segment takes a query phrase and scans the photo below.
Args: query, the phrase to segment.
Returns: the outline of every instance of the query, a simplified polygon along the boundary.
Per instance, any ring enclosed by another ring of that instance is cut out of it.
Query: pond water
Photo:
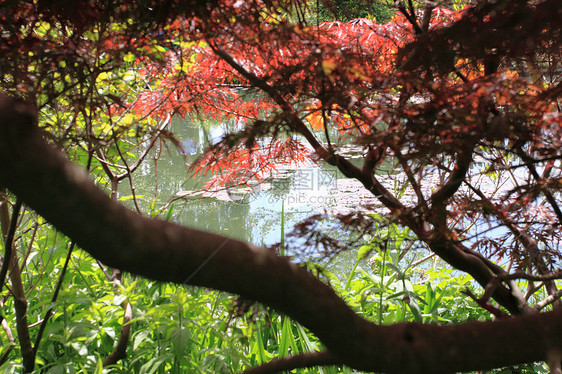
[[[158,209],[166,205],[172,209],[171,220],[183,225],[217,233],[252,243],[259,246],[269,246],[280,242],[283,230],[287,234],[296,224],[317,213],[345,213],[358,210],[371,211],[384,211],[376,199],[357,181],[346,178],[332,166],[311,164],[288,168],[280,167],[265,184],[254,186],[250,193],[241,194],[239,188],[209,193],[204,190],[206,179],[200,176],[194,179],[187,167],[192,164],[207,146],[218,141],[227,130],[226,125],[208,126],[176,120],[172,123],[172,129],[181,143],[180,149],[171,144],[157,148],[151,154],[153,162],[148,158],[133,176],[135,192],[145,210],[152,204]],[[391,161],[383,166],[379,179],[387,189],[394,192],[405,183],[405,176],[394,171]],[[345,270],[350,268],[355,260],[360,241],[356,247],[340,256],[331,263],[332,270]],[[354,161],[361,161],[361,150],[349,145],[342,147],[339,152]],[[120,196],[128,205],[127,196],[132,195],[128,183],[121,183]],[[435,173],[424,178],[427,187],[439,184],[438,177]],[[401,201],[415,201],[414,192],[407,190],[401,197]],[[334,230],[329,233],[339,239],[345,239],[349,233]],[[166,217],[166,211],[160,217]]]
[[[269,246],[280,242],[282,230],[286,233],[291,231],[292,227],[313,214],[327,212],[346,213],[363,206],[376,204],[376,199],[356,181],[347,179],[332,166],[311,164],[288,168],[280,167],[270,180],[262,185],[253,187],[253,192],[241,195],[239,189],[223,190],[216,193],[202,192],[206,179],[199,176],[194,180],[192,175],[188,173],[188,166],[200,155],[206,146],[219,140],[226,129],[219,126],[205,127],[177,120],[172,123],[174,133],[183,146],[179,149],[171,144],[154,150],[151,155],[154,160],[147,159],[133,177],[135,193],[144,209],[154,202],[157,209],[175,199],[169,206],[173,207],[172,220],[183,225],[229,236],[261,246]],[[132,194],[127,183],[121,183],[120,195],[123,200]],[[360,158],[360,152],[350,146],[347,156]],[[355,255],[350,253],[345,263],[355,261]],[[346,235],[342,232],[334,235]],[[159,217],[166,217],[165,212]]]
[[[153,155],[158,154],[158,160],[154,163],[147,159],[139,171],[134,174],[135,191],[146,205],[156,196],[159,205],[164,204],[174,197],[183,197],[182,200],[175,201],[173,219],[180,224],[224,234],[259,245],[263,244],[268,245],[279,241],[281,230],[281,211],[284,206],[285,223],[288,227],[315,212],[336,207],[338,203],[336,196],[340,179],[339,172],[333,167],[310,164],[297,168],[281,168],[264,184],[253,187],[251,192],[234,189],[223,190],[213,193],[201,193],[207,178],[199,176],[194,180],[192,175],[188,174],[188,166],[199,157],[206,146],[219,140],[224,131],[220,126],[206,128],[184,122],[176,121],[173,125],[173,129],[183,148],[179,149],[172,145],[155,151]],[[119,195],[126,196],[131,194],[130,188],[123,183]]]

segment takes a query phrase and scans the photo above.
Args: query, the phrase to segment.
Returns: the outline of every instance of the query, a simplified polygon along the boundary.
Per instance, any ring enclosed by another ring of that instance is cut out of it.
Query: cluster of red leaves
[[[247,148],[230,149],[220,143],[214,146],[194,163],[192,167],[194,176],[211,174],[211,178],[207,181],[205,188],[209,190],[217,190],[225,187],[248,186],[258,184],[269,178],[281,167],[301,164],[311,159],[311,150],[297,140],[290,138],[277,139],[261,146],[257,145]]]
[[[275,114],[285,109],[276,99],[262,94],[251,94],[250,88],[256,89],[256,81],[262,82],[280,95],[281,100],[294,107],[315,131],[324,131],[326,121],[337,127],[342,134],[369,135],[375,120],[387,120],[379,115],[394,112],[387,110],[395,104],[392,100],[385,102],[381,98],[386,97],[396,84],[396,80],[389,80],[390,72],[394,70],[398,50],[413,37],[403,16],[398,15],[389,23],[383,25],[361,18],[347,23],[331,22],[312,27],[291,24],[278,16],[257,27],[249,27],[243,20],[265,17],[251,8],[233,22],[220,23],[224,32],[185,45],[180,49],[170,51],[166,54],[167,62],[163,69],[159,64],[146,70],[147,76],[159,75],[158,89],[145,91],[132,107],[138,114],[162,116],[171,112],[183,116],[202,113],[207,120],[224,121],[231,120],[249,127],[265,116],[270,116],[270,127],[283,126],[285,119]],[[460,13],[438,8],[431,27],[443,27],[458,18]],[[238,151],[234,159],[221,158],[227,164],[237,157],[243,165],[247,160]],[[218,55],[217,50],[230,56],[235,65]],[[190,30],[204,27],[213,29],[214,25],[208,24],[197,26],[189,25]],[[208,164],[211,171],[219,171]],[[207,163],[212,157],[201,161]]]
[[[132,109],[141,115],[153,115],[162,117],[172,113],[184,117],[198,113],[204,116],[206,120],[225,121],[255,120],[265,113],[269,112],[273,109],[271,103],[266,100],[257,100],[244,97],[243,85],[236,81],[231,68],[223,61],[216,58],[209,49],[204,47],[204,43],[192,43],[189,48],[181,51],[181,61],[175,52],[167,52],[168,61],[165,69],[157,69],[153,64],[141,72],[148,77],[156,75],[162,78],[157,82],[157,89],[144,91],[133,104]]]

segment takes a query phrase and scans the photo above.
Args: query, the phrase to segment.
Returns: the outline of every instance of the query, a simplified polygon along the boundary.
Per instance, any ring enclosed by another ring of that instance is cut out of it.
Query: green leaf
[[[123,294],[117,294],[119,295],[115,295],[112,302],[113,304],[114,305],[119,306],[127,299],[127,295]]]
[[[371,252],[372,252],[373,248],[373,246],[372,244],[368,244],[360,247],[358,253],[357,258],[358,256],[358,261],[361,260]]]
[[[128,53],[124,55],[123,59],[126,63],[130,64],[134,62],[136,58],[134,54],[132,52],[128,52]]]
[[[94,373],[97,374],[103,374],[103,363],[100,357],[97,358],[96,367]]]
[[[422,321],[422,317],[420,308],[418,304],[415,300],[417,299],[411,297],[407,305],[413,314],[416,322],[420,322]]]
[[[146,195],[127,195],[129,196],[120,197],[119,200],[121,201],[125,201],[136,198],[138,199],[143,197]]]
[[[163,355],[157,356],[149,360],[143,365],[141,367],[139,374],[152,374],[156,373],[162,365],[163,364],[173,359],[170,354],[167,354]]]
[[[317,350],[317,346],[315,343],[311,342],[304,328],[304,327],[297,323],[296,324],[299,337],[302,342],[301,344],[303,349],[303,352],[313,352]]]
[[[174,204],[172,203],[169,208],[165,219],[167,221],[169,221],[173,214],[174,210]]]
[[[134,339],[133,344],[133,350],[136,350],[139,346],[147,337],[152,331],[153,330],[147,329],[146,330],[142,330],[137,333]]]
[[[286,316],[282,316],[282,324],[281,333],[279,341],[279,353],[280,357],[286,357],[289,353],[289,347],[295,349],[296,343],[293,335],[292,324],[290,318]]]
[[[183,357],[191,340],[191,334],[189,329],[184,326],[178,326],[173,329],[170,337],[173,344],[174,353],[177,358]]]

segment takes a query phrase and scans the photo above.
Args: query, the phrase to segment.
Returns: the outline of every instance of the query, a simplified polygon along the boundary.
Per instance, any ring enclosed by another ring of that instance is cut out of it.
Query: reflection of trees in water
[[[219,233],[239,239],[252,241],[249,234],[249,227],[250,223],[248,221],[250,206],[246,204],[237,204],[232,202],[220,201],[210,198],[204,198],[189,201],[182,203],[180,202],[176,203],[176,209],[180,212],[177,217],[178,221],[182,224],[192,227]]]
[[[173,220],[188,226],[219,233],[259,245],[271,245],[281,241],[281,203],[285,200],[285,233],[290,232],[294,226],[312,214],[314,209],[307,205],[291,206],[289,199],[306,192],[298,187],[298,174],[296,168],[281,168],[270,182],[271,188],[264,192],[260,192],[250,195],[243,195],[242,201],[224,201],[209,197],[203,198],[193,197],[173,202]],[[157,156],[157,164],[150,162],[145,163],[140,173],[133,175],[133,181],[137,195],[144,195],[140,202],[145,211],[149,211],[149,205],[156,195],[156,210],[167,203],[181,191],[201,190],[207,180],[199,174],[195,180],[188,173],[189,166],[200,155],[204,148],[224,134],[224,129],[219,126],[201,126],[174,119],[172,129],[182,148],[178,148],[170,143],[163,145],[153,151],[152,157]],[[332,171],[332,167],[324,166],[314,170],[314,178]],[[122,184],[121,196],[131,195],[129,184]],[[342,234],[334,232],[333,235],[337,236]],[[315,188],[320,188],[315,181]],[[237,196],[229,196],[234,200]]]
[[[220,127],[193,126],[184,121],[173,120],[173,128],[176,138],[180,140],[179,148],[170,143],[160,143],[151,153],[151,157],[156,159],[156,164],[152,162],[144,163],[140,172],[133,175],[133,182],[136,196],[142,196],[138,202],[145,211],[150,211],[150,205],[156,195],[156,210],[165,204],[180,191],[202,189],[206,180],[199,175],[195,181],[188,173],[188,169],[191,163],[197,159],[206,147],[219,139],[224,132]],[[180,200],[173,203],[174,210],[173,219],[184,225],[227,235],[235,238],[260,243],[261,239],[253,236],[250,227],[261,226],[261,218],[250,217],[250,205],[228,201],[221,201],[211,198],[197,198],[184,201]],[[128,196],[132,194],[130,184],[122,183],[120,187],[120,196]],[[123,202],[128,205],[130,201]]]

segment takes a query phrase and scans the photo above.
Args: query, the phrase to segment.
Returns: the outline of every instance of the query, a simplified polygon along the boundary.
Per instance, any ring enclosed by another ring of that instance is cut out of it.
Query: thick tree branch
[[[0,186],[5,186],[94,257],[111,266],[156,280],[209,287],[239,294],[243,297],[264,303],[290,316],[311,330],[342,363],[361,370],[395,373],[440,373],[490,368],[527,362],[544,360],[562,350],[562,311],[539,313],[493,322],[471,322],[450,326],[414,324],[398,324],[390,326],[377,326],[357,316],[330,288],[303,269],[270,251],[218,235],[179,226],[173,223],[143,217],[114,202],[93,184],[86,174],[71,163],[45,141],[33,124],[33,114],[28,107],[5,96],[0,96],[0,160]]]
[[[538,311],[542,310],[544,308],[548,305],[553,303],[559,301],[562,296],[562,290],[558,290],[555,294],[551,294],[546,297],[542,300],[538,302],[534,305],[534,308]]]
[[[469,140],[469,144],[462,148],[457,155],[457,159],[453,170],[450,175],[448,180],[438,189],[432,194],[431,199],[432,207],[437,210],[436,226],[444,225],[446,219],[445,208],[449,199],[458,189],[464,180],[472,162],[473,156],[473,151],[474,143]]]
[[[14,306],[16,317],[16,326],[23,362],[24,369],[25,373],[33,371],[35,360],[35,353],[32,346],[29,331],[27,320],[27,302],[21,276],[18,256],[14,248],[14,237],[17,226],[18,218],[22,204],[22,200],[18,198],[12,212],[12,216],[9,222],[9,228],[6,232],[6,227],[2,227],[3,238],[5,236],[5,252],[4,259],[0,273],[0,292],[4,284],[6,274],[9,268],[10,272],[11,290],[14,301]],[[4,202],[0,208],[3,210],[8,210],[7,204]],[[3,217],[7,213],[0,213]]]
[[[114,349],[109,356],[104,359],[103,364],[104,367],[115,364],[120,360],[126,358],[127,356],[126,352],[129,340],[131,329],[131,321],[133,316],[133,312],[131,303],[126,299],[121,305],[124,310],[123,322],[121,327],[118,341]]]
[[[126,299],[120,304],[124,312],[123,319],[118,340],[112,352],[104,359],[103,364],[104,367],[115,364],[120,360],[127,357],[127,349],[131,333],[131,322],[133,315],[133,311],[132,306],[129,300]],[[121,282],[122,272],[117,269],[113,269],[113,274],[110,274],[105,266],[98,261],[99,265],[109,281],[112,283],[116,292],[122,291],[122,286]],[[117,183],[112,183],[111,199],[117,202]],[[131,171],[124,159],[123,161],[130,172]],[[152,147],[154,142],[149,146]],[[121,152],[119,153],[122,157]]]
[[[28,324],[27,315],[28,305],[23,286],[17,253],[14,250],[12,253],[10,269],[10,277],[12,293],[14,300],[14,306],[16,317],[16,328],[18,335],[24,369],[24,372],[29,373],[33,371],[35,363],[35,353],[32,344]]]
[[[436,1],[426,0],[425,3],[424,11],[422,21],[420,27],[423,33],[428,33],[431,19],[432,12],[438,4],[438,2]]]
[[[321,352],[304,353],[294,356],[279,358],[245,371],[241,374],[270,374],[290,371],[291,370],[301,368],[307,368],[317,366],[321,366],[336,365],[341,363],[339,360],[326,351]]]
[[[453,267],[469,274],[484,288],[494,279],[497,274],[504,272],[500,267],[483,258],[482,256],[459,243],[441,235],[437,235],[428,241],[430,249]],[[518,314],[531,311],[518,288],[509,289],[500,284],[494,290],[492,294],[493,298],[500,304],[514,314]]]
[[[18,198],[13,209],[11,218],[4,218],[1,226],[1,230],[3,235],[5,252],[4,255],[4,260],[0,269],[0,294],[2,291],[10,264],[10,260],[12,257],[14,236],[17,226],[17,221],[22,204],[21,200]],[[4,200],[0,207],[0,215],[3,217],[9,217],[9,214],[7,202],[7,198],[4,194],[3,198]]]

